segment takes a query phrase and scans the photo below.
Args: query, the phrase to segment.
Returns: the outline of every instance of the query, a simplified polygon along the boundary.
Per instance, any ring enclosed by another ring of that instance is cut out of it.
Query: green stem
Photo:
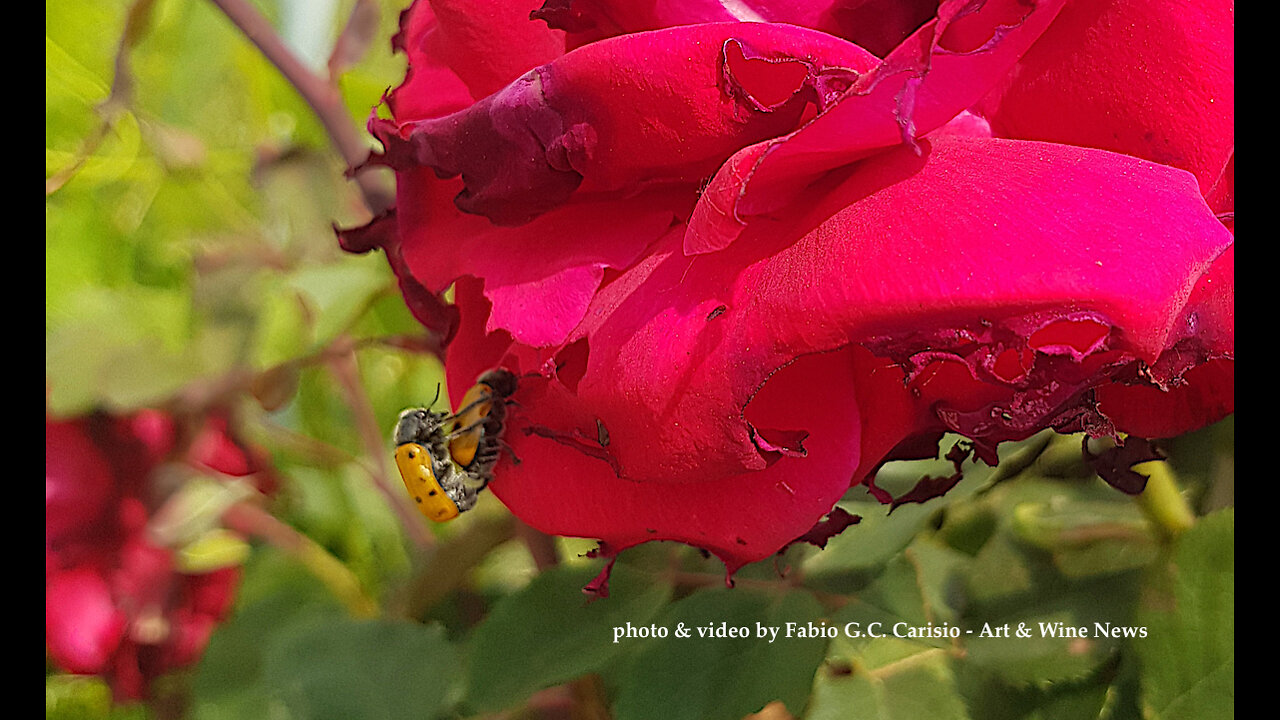
[[[443,542],[427,549],[422,555],[421,564],[398,594],[388,601],[388,613],[396,616],[420,619],[452,592],[464,584],[474,566],[496,547],[516,536],[516,520],[508,512],[479,513],[472,511],[466,523],[466,527]]]
[[[1167,461],[1154,461],[1135,466],[1134,469],[1149,476],[1144,491],[1135,498],[1144,514],[1165,540],[1175,539],[1195,524],[1195,515],[1179,488],[1176,475]]]
[[[331,590],[354,616],[364,618],[375,617],[380,614],[378,606],[364,591],[358,579],[343,563],[311,539],[275,517],[259,506],[245,502],[233,506],[223,514],[223,522],[229,528],[247,535],[258,537],[295,558]]]
[[[395,487],[396,481],[391,479],[395,472],[386,458],[389,454],[386,438],[378,424],[375,412],[360,380],[355,351],[350,350],[330,358],[328,365],[344,392],[366,451],[367,456],[373,464],[369,473],[377,490],[382,494],[394,513],[398,516],[407,536],[420,549],[431,548],[435,543],[435,538],[424,524],[422,516],[411,508],[402,489]]]
[[[282,40],[266,17],[248,0],[211,0],[241,31],[285,77],[309,105],[326,130],[333,144],[348,166],[354,168],[360,166],[369,155],[369,146],[348,114],[337,86],[321,77],[304,65]],[[354,178],[361,192],[368,210],[376,216],[395,203],[392,196],[367,172],[357,172]]]

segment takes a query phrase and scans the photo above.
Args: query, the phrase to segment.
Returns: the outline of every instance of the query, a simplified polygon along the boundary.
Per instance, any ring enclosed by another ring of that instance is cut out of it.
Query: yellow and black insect
[[[402,411],[394,430],[395,460],[403,482],[424,516],[436,522],[447,521],[474,507],[479,493],[489,484],[503,444],[501,440],[509,396],[516,391],[516,377],[507,370],[497,369],[485,373],[464,396],[460,410],[454,415],[417,408]]]
[[[492,480],[492,472],[504,446],[502,439],[506,417],[506,408],[517,388],[517,377],[509,371],[499,368],[485,372],[463,397],[459,410],[453,417],[454,423],[449,436],[449,454],[458,467],[482,488]]]
[[[418,408],[407,410],[401,413],[394,431],[395,453],[396,464],[406,488],[423,515],[436,522],[449,521],[475,505],[478,490],[472,481],[463,474],[449,457],[444,427],[450,416],[444,413]]]
[[[438,522],[448,521],[458,516],[461,511],[459,503],[452,497],[437,478],[437,468],[428,449],[418,443],[406,443],[398,446],[395,451],[395,460],[406,488],[415,501],[420,512],[429,519]]]

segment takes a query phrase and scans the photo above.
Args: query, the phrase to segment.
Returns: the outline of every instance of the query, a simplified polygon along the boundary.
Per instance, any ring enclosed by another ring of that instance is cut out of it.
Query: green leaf
[[[1134,572],[1081,579],[1066,578],[1053,566],[1051,557],[1013,544],[1007,537],[995,538],[978,558],[969,581],[971,603],[966,613],[965,627],[974,633],[965,640],[970,662],[995,672],[1011,683],[1045,683],[1080,679],[1090,673],[1123,643],[1121,639],[1099,635],[1095,623],[1130,626],[1137,592],[1138,573]],[[1017,637],[1018,629],[1023,629],[1027,636]]]
[[[132,113],[122,112],[92,154],[87,157],[81,157],[85,137],[96,131],[101,119],[92,109],[108,97],[109,89],[100,75],[82,64],[54,39],[46,35],[45,49],[46,85],[46,176],[59,172],[78,162],[83,162],[76,175],[81,183],[97,184],[117,179],[126,173],[140,156],[141,140],[138,122]]]
[[[296,624],[306,624],[317,618],[332,619],[344,616],[341,607],[316,578],[305,571],[299,564],[276,552],[261,551],[254,554],[246,567],[233,614],[216,629],[198,665],[192,685],[192,717],[196,720],[233,720],[244,717],[271,717],[273,708],[281,708],[281,702],[264,677],[264,656],[282,631]]]
[[[46,720],[147,720],[153,717],[147,706],[140,703],[121,704],[113,701],[111,689],[102,678],[95,676],[65,675],[46,675]]]
[[[652,717],[667,720],[734,720],[759,710],[772,701],[782,701],[794,715],[803,708],[814,673],[825,651],[825,637],[785,637],[787,622],[802,628],[819,621],[823,610],[808,592],[795,591],[777,595],[740,589],[701,590],[672,605],[655,623],[668,631],[667,637],[645,641],[613,680],[617,686],[616,720],[644,720]],[[716,637],[716,632],[727,633],[732,627],[746,633],[746,637]],[[781,628],[777,636],[761,637],[761,628]],[[676,637],[680,625],[692,632],[690,637]]]
[[[1168,561],[1155,567],[1144,590],[1136,624],[1146,627],[1147,635],[1135,642],[1142,665],[1143,704],[1149,717],[1170,720],[1181,718],[1232,717],[1234,713],[1234,509],[1227,509],[1206,517],[1179,538]]]
[[[442,627],[386,620],[361,621],[348,618],[324,586],[292,560],[273,552],[258,553],[247,568],[234,615],[214,633],[194,678],[192,716],[198,720],[218,720],[248,717],[329,718],[432,718],[445,712],[455,696],[461,668],[458,652],[446,639]]]
[[[1058,683],[1083,680],[1123,645],[1124,639],[1106,635],[1097,627],[1131,627],[1143,564],[1152,557],[1153,543],[1132,500],[1094,479],[1056,481],[1032,476],[998,486],[983,499],[1002,519],[996,531],[977,554],[966,582],[965,626],[968,661],[1014,685]],[[1017,637],[1019,627],[1025,630],[1027,637]]]
[[[175,567],[185,573],[199,574],[242,564],[250,552],[249,544],[237,534],[231,531],[219,528],[206,532],[175,552]]]
[[[886,566],[882,575],[832,618],[841,633],[832,641],[824,666],[815,679],[806,720],[824,720],[851,717],[891,720],[924,717],[944,720],[969,718],[956,683],[953,656],[960,641],[943,637],[928,637],[929,628],[955,630],[960,598],[954,593],[959,579],[972,560],[965,554],[931,540],[918,540]],[[915,628],[920,637],[897,637],[911,634]]]
[[[351,326],[359,316],[367,310],[376,296],[390,287],[391,275],[384,260],[376,253],[360,257],[352,257],[342,264],[311,266],[300,269],[292,275],[291,284],[312,311],[316,319],[314,327],[314,342],[323,345]]]
[[[561,566],[541,574],[526,587],[500,601],[471,635],[465,699],[474,710],[493,711],[514,705],[535,691],[599,669],[626,645],[614,642],[614,628],[628,624],[646,625],[670,597],[670,586],[624,565],[616,565],[610,579],[610,597],[593,600],[582,593],[582,588],[594,578],[596,568]]]
[[[1054,554],[1055,563],[1064,575],[1079,577],[1117,572],[1144,567],[1154,560],[1157,548],[1148,523],[1133,502],[1116,502],[1115,496],[1103,501],[1058,496],[1055,502],[1022,502],[1013,507],[1011,527],[1019,539]]]
[[[263,658],[263,677],[273,694],[289,708],[292,717],[300,719],[362,720],[368,718],[433,718],[445,713],[450,690],[461,674],[456,650],[446,639],[442,627],[384,620],[360,620],[330,618],[307,623],[277,634]]]
[[[1117,697],[1124,694],[1122,671],[1118,678],[1116,668],[1112,667],[1079,683],[1056,683],[1044,686],[1025,686],[1013,687],[1002,682],[995,675],[981,671],[966,663],[956,663],[957,680],[971,716],[985,720],[1122,720],[1138,720],[1134,716],[1115,713],[1122,701]]]
[[[966,720],[970,717],[958,692],[950,657],[945,649],[893,638],[877,638],[859,648],[851,640],[841,637],[832,641],[831,651],[815,680],[812,697],[804,720],[841,720],[848,718],[875,720],[913,720],[918,717],[933,720]]]

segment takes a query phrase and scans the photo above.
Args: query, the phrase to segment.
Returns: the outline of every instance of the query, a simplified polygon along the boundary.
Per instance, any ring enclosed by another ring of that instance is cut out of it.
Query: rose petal
[[[690,0],[686,2],[658,2],[638,3],[631,0],[548,0],[530,16],[545,21],[550,27],[566,31],[568,47],[575,48],[608,37],[677,26],[732,21],[782,23],[816,29],[851,41],[881,57],[932,17],[938,5],[937,0],[825,0],[819,3],[800,0]]]
[[[104,507],[113,490],[109,467],[105,458],[96,448],[80,423],[53,421],[46,418],[46,544],[59,542],[68,535],[83,532],[103,515]]]
[[[1166,362],[1157,364],[1152,374],[1157,386],[1148,383],[1113,383],[1098,389],[1099,410],[1118,426],[1146,439],[1173,437],[1199,428],[1206,420],[1224,417],[1234,411],[1234,249],[1232,245],[1215,260],[1213,266],[1200,278],[1174,331],[1182,338],[1165,357]]]
[[[983,96],[1010,69],[1025,50],[1038,38],[1062,6],[1064,0],[1042,0],[1029,7],[1016,0],[975,3],[970,0],[949,0],[941,5],[938,19],[924,26],[886,57],[873,72],[865,74],[827,110],[794,133],[742,149],[726,162],[701,196],[686,235],[685,251],[691,255],[723,249],[742,233],[747,218],[776,211],[796,199],[805,186],[823,173],[903,142],[910,143],[950,120]]]
[[[751,225],[740,242],[721,252],[690,258],[681,253],[679,227],[637,265],[603,287],[571,346],[584,350],[554,370],[581,378],[573,385],[522,380],[521,410],[512,413],[509,439],[522,464],[503,468],[495,492],[522,518],[547,532],[597,537],[620,549],[647,539],[673,539],[707,548],[733,565],[766,555],[811,528],[849,484],[869,474],[895,447],[913,437],[950,429],[972,436],[979,455],[992,463],[994,445],[1050,427],[1112,431],[1089,391],[1142,370],[1170,367],[1169,356],[1202,358],[1225,349],[1211,299],[1224,297],[1232,281],[1214,260],[1231,244],[1231,234],[1212,216],[1188,173],[1107,152],[1039,143],[942,137],[921,141],[922,157],[905,147],[877,156],[815,188],[810,205]],[[804,458],[760,444],[758,427],[806,433]],[[1207,423],[1220,415],[1221,407],[1198,407],[1185,422]],[[1199,295],[1196,330],[1174,322]],[[777,495],[783,483],[806,499],[788,504]],[[1194,288],[1210,281],[1218,284],[1212,294]],[[598,442],[600,425],[608,430],[609,445]],[[834,356],[854,367],[836,371]],[[835,441],[832,431],[853,433]]]
[[[395,116],[403,121],[442,116],[470,105],[474,98],[482,98],[500,89],[522,74],[559,56],[564,50],[563,34],[529,19],[529,13],[537,7],[537,2],[508,2],[504,0],[433,0],[417,0],[401,15],[401,29],[392,44],[408,54],[408,68],[405,82],[386,98]]]
[[[552,534],[605,538],[617,550],[652,540],[676,540],[709,550],[725,561],[731,571],[746,562],[768,556],[810,529],[848,488],[859,459],[859,446],[845,441],[859,429],[858,407],[852,403],[795,404],[794,395],[818,386],[834,396],[852,394],[854,352],[840,352],[802,358],[777,374],[773,383],[757,397],[750,411],[774,424],[813,427],[806,441],[807,457],[776,455],[762,471],[706,480],[639,483],[618,477],[603,453],[588,451],[596,439],[594,419],[582,413],[582,406],[554,386],[537,388],[512,410],[512,422],[521,426],[512,436],[520,464],[503,463],[491,487],[494,493],[531,525]],[[590,435],[548,432],[548,428],[529,424],[524,407],[535,407],[538,419],[556,419],[589,428]],[[625,429],[609,425],[610,434]]]
[[[1231,240],[1182,173],[1117,155],[1053,145],[938,138],[922,159],[903,149],[868,160],[838,186],[815,198],[809,216],[756,222],[743,239],[750,247],[696,258],[656,253],[600,293],[601,314],[590,313],[584,331],[591,342],[591,364],[578,390],[585,402],[625,402],[626,408],[597,410],[609,426],[627,425],[623,435],[614,432],[614,451],[630,478],[653,478],[761,467],[744,426],[727,432],[725,424],[772,370],[800,353],[831,349],[849,342],[874,343],[881,353],[905,360],[913,349],[948,349],[980,337],[993,337],[987,327],[1014,322],[1006,331],[1025,343],[1033,331],[1071,312],[1123,330],[1126,353],[1153,364],[1169,342],[1169,318],[1177,315],[1197,278]],[[657,458],[645,453],[646,442],[687,449]],[[696,446],[690,437],[724,437],[709,449]],[[722,303],[729,309],[711,323],[704,318]],[[732,390],[721,379],[731,368]]]
[[[454,202],[464,211],[484,215],[499,224],[519,224],[563,203],[581,187],[582,192],[629,192],[649,184],[679,182],[696,184],[741,146],[794,130],[809,102],[824,104],[876,59],[858,47],[825,34],[792,26],[733,23],[689,26],[613,38],[584,47],[526,74],[496,93],[453,115],[416,121],[371,119],[370,128],[386,148],[382,161],[401,171],[425,164],[441,177],[462,176],[465,186]],[[751,94],[766,88],[767,103]]]
[[[115,608],[107,582],[90,568],[76,568],[48,577],[46,581],[46,644],[50,654],[60,667],[70,672],[92,674],[104,671],[121,640],[126,623],[125,615]]]
[[[1204,193],[1217,181],[1234,150],[1234,1],[1222,0],[1178,5],[1152,0],[1072,0],[1037,44],[1026,53],[1007,85],[983,101],[983,110],[998,135],[1100,148],[1137,156],[1193,172]]]
[[[432,294],[442,292],[462,276],[485,277],[484,289],[494,306],[488,329],[507,329],[532,346],[558,343],[580,322],[588,300],[598,287],[605,268],[622,268],[632,263],[645,248],[668,229],[679,206],[689,203],[668,194],[651,194],[640,200],[634,199],[576,203],[548,212],[522,227],[500,228],[480,217],[461,213],[448,202],[446,183],[431,176],[428,170],[400,173],[397,190],[400,228],[399,253],[388,252],[389,258],[402,258],[405,272],[397,272],[403,283],[406,276]]]
[[[834,33],[851,41],[882,57],[888,54],[912,33],[934,17],[939,5],[939,0],[846,0],[837,4],[831,9],[832,19],[838,26]]]

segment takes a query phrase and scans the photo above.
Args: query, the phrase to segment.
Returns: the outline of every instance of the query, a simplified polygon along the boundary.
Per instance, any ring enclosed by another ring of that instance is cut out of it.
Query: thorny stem
[[[297,559],[332,591],[356,617],[375,617],[380,613],[377,604],[366,595],[358,580],[344,564],[311,539],[275,517],[261,507],[248,502],[242,502],[234,505],[223,514],[222,519],[227,527],[243,534],[261,539]]]
[[[323,124],[333,144],[349,167],[356,168],[368,158],[369,150],[348,115],[337,87],[309,69],[285,44],[269,21],[246,0],[211,0],[248,38],[297,90]],[[392,205],[392,198],[366,173],[358,173],[354,176],[368,210],[376,217]]]

